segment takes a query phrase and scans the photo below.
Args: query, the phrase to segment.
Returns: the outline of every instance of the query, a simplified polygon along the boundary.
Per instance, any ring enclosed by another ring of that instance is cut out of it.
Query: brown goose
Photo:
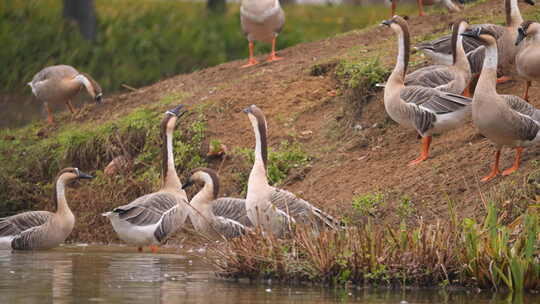
[[[468,24],[464,19],[460,19],[455,22],[453,28],[452,41],[453,65],[434,65],[425,67],[417,70],[409,74],[405,77],[405,86],[417,85],[434,88],[447,92],[458,94],[463,94],[469,97],[468,86],[472,76],[469,63],[462,45],[463,36],[459,35],[467,29]]]
[[[423,7],[425,5],[429,5],[440,4],[444,6],[451,12],[457,12],[461,11],[460,7],[452,0],[417,0],[418,7],[419,11],[419,16],[424,16]],[[391,16],[394,16],[396,10],[397,4],[399,0],[389,0],[391,3]],[[466,0],[459,0],[459,3],[463,5],[465,1]]]
[[[162,147],[162,186],[158,191],[138,198],[129,204],[115,208],[113,211],[104,213],[102,215],[108,217],[119,238],[128,243],[136,245],[142,252],[142,246],[150,245],[152,252],[157,252],[157,246],[163,242],[184,224],[189,212],[188,200],[185,191],[181,189],[182,185],[175,168],[173,150],[173,134],[177,119],[186,112],[181,112],[183,104],[166,112],[161,125],[161,129],[163,142]]]
[[[50,124],[54,123],[51,109],[49,107],[49,103],[65,103],[73,115],[75,110],[70,100],[79,92],[82,87],[86,89],[88,93],[97,103],[101,103],[102,99],[102,90],[100,86],[90,75],[79,72],[74,68],[67,65],[58,65],[45,68],[36,74],[28,84],[31,88],[34,95],[43,102],[48,114],[48,121]]]
[[[249,43],[249,62],[241,67],[243,68],[255,65],[258,63],[254,56],[254,40],[273,44],[272,45],[272,52],[266,61],[274,61],[284,59],[276,55],[276,40],[285,22],[285,16],[278,0],[243,0],[240,9],[241,27],[247,38]]]
[[[278,236],[284,235],[289,229],[294,222],[300,223],[312,226],[316,230],[324,227],[335,228],[338,226],[338,222],[329,215],[312,205],[308,202],[297,197],[293,193],[270,186],[266,175],[268,147],[267,146],[267,125],[265,117],[262,111],[256,105],[252,105],[244,110],[250,120],[255,136],[256,141],[255,154],[255,160],[249,176],[246,203],[247,214],[253,225],[261,227],[264,231],[271,232]]]
[[[217,215],[214,211],[214,207],[218,200],[219,188],[219,179],[217,174],[214,170],[206,168],[198,168],[194,169],[190,177],[183,187],[184,189],[196,183],[203,183],[203,188],[191,199],[190,204],[194,209],[189,214],[190,219],[196,231],[207,236],[216,237],[234,238],[244,234],[246,227],[241,223],[231,218]],[[245,203],[242,205],[230,205],[238,207],[237,213],[241,213],[246,214],[245,209]],[[228,198],[224,198],[221,200],[228,200]]]
[[[532,81],[540,81],[540,23],[531,21],[525,21],[518,29],[518,36],[516,41],[516,45],[519,45],[519,50],[516,56],[516,69],[519,77],[526,80],[526,86],[524,96],[523,98],[527,101],[529,100],[529,96],[528,92]]]
[[[65,195],[65,186],[71,181],[77,179],[89,179],[93,177],[75,168],[65,168],[59,172],[55,184],[55,194],[54,199],[56,203],[56,212],[40,211],[34,211],[26,212],[0,219],[0,249],[31,250],[54,248],[64,241],[69,235],[73,229],[75,221],[74,216],[69,207]]]
[[[514,74],[514,60],[518,49],[515,45],[517,34],[517,29],[523,21],[518,4],[518,0],[504,0],[505,5],[506,25],[502,26],[491,24],[484,24],[474,25],[469,28],[484,28],[495,34],[498,40],[499,54],[499,74],[510,76]],[[436,64],[441,64],[452,65],[452,50],[451,35],[446,35],[430,42],[418,44],[415,48],[424,52]],[[479,73],[482,67],[479,63],[483,62],[483,50],[471,53],[482,45],[476,40],[466,37],[463,41],[464,48],[471,64],[471,70],[473,74]],[[535,5],[534,0],[521,0],[530,5]],[[498,80],[501,82],[505,81],[509,77],[505,77]]]
[[[482,134],[496,145],[495,162],[491,172],[481,181],[488,181],[500,174],[499,167],[499,160],[502,147],[507,146],[514,147],[516,151],[514,166],[503,171],[501,175],[508,175],[519,169],[523,147],[538,143],[540,139],[540,111],[519,97],[510,95],[499,95],[496,90],[496,84],[498,60],[498,51],[496,34],[484,28],[475,28],[462,34],[478,40],[486,45],[486,53],[481,74],[473,98],[472,115],[474,124]]]
[[[386,84],[384,91],[384,103],[386,111],[391,118],[403,127],[415,129],[422,137],[422,151],[420,156],[408,164],[415,165],[427,159],[432,138],[432,134],[448,131],[463,125],[470,115],[471,107],[471,99],[459,95],[441,91],[436,89],[418,86],[405,86],[404,79],[408,65],[410,42],[408,26],[405,20],[398,15],[391,19],[383,22],[383,25],[389,26],[398,36],[398,53],[396,65]]]

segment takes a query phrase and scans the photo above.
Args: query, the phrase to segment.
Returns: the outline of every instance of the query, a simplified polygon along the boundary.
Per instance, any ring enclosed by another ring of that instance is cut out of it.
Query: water
[[[20,252],[0,251],[0,303],[166,303],[211,303],[215,304],[272,303],[382,303],[435,303],[512,303],[511,298],[500,296],[494,296],[488,293],[472,294],[458,292],[449,294],[439,291],[375,291],[366,289],[356,290],[334,289],[319,287],[298,287],[226,281],[216,278],[211,268],[187,251],[170,250],[161,254],[139,253],[133,248],[119,247],[68,246],[49,251],[29,252]],[[534,296],[513,303],[540,303],[540,297]]]

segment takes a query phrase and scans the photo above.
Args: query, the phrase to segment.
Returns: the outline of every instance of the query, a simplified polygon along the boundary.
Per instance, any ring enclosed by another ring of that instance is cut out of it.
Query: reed
[[[303,227],[298,227],[289,239],[279,239],[266,236],[258,231],[213,247],[210,254],[217,258],[212,260],[220,276],[231,278],[270,279],[287,282],[314,282],[332,285],[354,284],[358,285],[411,286],[444,286],[448,285],[471,286],[486,289],[491,288],[516,292],[540,290],[540,247],[538,242],[539,220],[537,213],[528,212],[512,225],[502,225],[494,204],[489,204],[487,215],[481,225],[469,219],[459,222],[453,220],[428,224],[421,221],[413,228],[402,223],[399,227],[382,226],[369,221],[363,226],[351,226],[341,230],[329,230],[316,234]]]

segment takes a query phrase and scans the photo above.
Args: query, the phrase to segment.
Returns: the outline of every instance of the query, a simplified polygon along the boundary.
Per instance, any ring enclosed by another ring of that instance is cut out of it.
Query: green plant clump
[[[357,211],[361,216],[373,215],[377,212],[384,202],[384,195],[381,193],[375,193],[373,194],[355,195],[357,196],[353,197],[352,204],[353,209]]]

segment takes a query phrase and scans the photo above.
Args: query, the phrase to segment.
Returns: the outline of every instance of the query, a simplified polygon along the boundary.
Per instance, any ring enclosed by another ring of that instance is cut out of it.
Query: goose
[[[267,125],[265,117],[262,111],[255,105],[251,105],[243,110],[247,115],[251,123],[256,138],[255,160],[248,179],[248,185],[246,201],[246,208],[248,217],[255,227],[259,227],[266,231],[270,232],[277,236],[283,236],[293,223],[300,223],[312,226],[316,230],[320,229],[324,227],[336,228],[338,225],[337,221],[329,215],[304,200],[297,197],[290,192],[270,186],[266,175],[267,165]]]
[[[518,36],[515,44],[521,46],[516,56],[516,68],[518,76],[526,80],[526,86],[523,99],[529,102],[529,87],[531,86],[531,82],[540,80],[540,23],[531,21],[525,21],[518,29]]]
[[[418,7],[419,11],[419,16],[424,16],[423,7],[425,5],[429,5],[440,4],[444,6],[451,12],[460,12],[461,10],[459,6],[452,0],[417,0]],[[389,0],[391,3],[391,16],[394,16],[396,10],[397,4],[399,0]],[[459,3],[463,5],[465,2],[465,0],[459,0]]]
[[[189,212],[188,199],[185,191],[181,189],[182,185],[175,168],[173,150],[173,134],[177,120],[186,112],[182,112],[183,104],[173,109],[165,112],[161,125],[161,132],[163,141],[162,146],[162,186],[158,191],[138,198],[126,205],[118,207],[112,211],[101,214],[109,219],[118,237],[127,243],[138,246],[138,250],[142,252],[142,246],[149,245],[152,252],[157,253],[157,245],[162,243],[180,227],[184,224]]]
[[[276,61],[284,58],[276,56],[276,40],[285,22],[285,16],[280,4],[279,0],[242,0],[240,10],[241,26],[243,31],[246,36],[249,43],[249,56],[248,63],[241,67],[244,68],[252,66],[258,63],[254,56],[254,40],[272,44],[271,55],[267,58],[267,62]]]
[[[55,186],[55,194],[53,198],[56,204],[56,212],[42,211],[33,211],[25,212],[4,218],[0,218],[0,249],[29,250],[49,249],[55,247],[64,242],[74,228],[75,218],[68,205],[65,195],[65,186],[70,182],[77,179],[91,179],[93,177],[81,171],[77,168],[65,168],[59,172],[56,179]]]
[[[385,21],[382,24],[391,28],[398,35],[398,52],[396,65],[387,82],[384,91],[384,103],[386,111],[392,119],[402,126],[414,129],[422,136],[422,146],[421,155],[416,159],[410,162],[409,165],[415,165],[427,159],[429,155],[429,149],[432,139],[432,134],[448,131],[463,125],[470,115],[472,99],[432,88],[417,86],[405,86],[404,79],[408,65],[410,42],[408,26],[405,20],[397,15],[393,18]]]
[[[499,54],[499,73],[506,76],[499,79],[499,82],[503,82],[509,79],[508,75],[513,75],[514,60],[518,49],[515,45],[517,34],[517,29],[523,21],[518,4],[518,0],[504,0],[505,6],[506,22],[505,26],[490,24],[484,24],[474,25],[469,28],[484,28],[494,33],[498,40]],[[418,44],[415,48],[420,50],[436,64],[452,65],[452,50],[451,35],[446,35],[435,40]],[[481,71],[481,64],[485,51],[482,46],[477,40],[465,37],[463,41],[464,49],[468,56],[469,61],[471,64],[471,70],[474,75]],[[521,0],[530,5],[535,5],[535,0]]]
[[[31,88],[32,92],[39,100],[43,102],[47,112],[48,118],[47,118],[49,125],[54,123],[52,112],[48,104],[64,102],[72,114],[76,112],[70,100],[79,92],[82,87],[86,89],[88,93],[97,103],[101,103],[103,94],[100,85],[89,75],[85,73],[81,73],[71,66],[67,65],[57,65],[47,67],[38,72],[28,84]]]
[[[222,236],[227,239],[237,237],[243,235],[247,227],[234,219],[216,215],[213,208],[218,198],[219,190],[219,179],[217,174],[214,170],[207,168],[195,168],[192,172],[188,180],[183,187],[184,189],[198,182],[203,183],[203,188],[191,199],[190,204],[194,209],[190,214],[189,217],[196,231],[205,235],[216,237]],[[245,214],[245,202],[244,205],[238,205],[241,209],[238,211]]]
[[[447,92],[458,94],[464,93],[469,98],[468,86],[472,76],[470,66],[463,48],[462,41],[463,36],[459,35],[468,28],[468,24],[464,19],[460,19],[455,22],[453,28],[452,41],[453,65],[434,65],[425,67],[417,70],[409,74],[405,77],[405,86],[417,85],[434,88]]]
[[[485,183],[502,173],[499,170],[499,161],[502,147],[507,146],[515,148],[516,154],[513,166],[503,171],[502,176],[508,175],[516,171],[520,167],[521,155],[524,147],[540,142],[540,111],[519,97],[511,95],[499,95],[496,90],[496,84],[498,60],[498,51],[496,34],[485,28],[475,28],[462,34],[480,41],[486,45],[486,54],[478,83],[473,97],[472,114],[473,122],[479,132],[495,144],[496,149],[494,165],[490,173],[481,180]]]

